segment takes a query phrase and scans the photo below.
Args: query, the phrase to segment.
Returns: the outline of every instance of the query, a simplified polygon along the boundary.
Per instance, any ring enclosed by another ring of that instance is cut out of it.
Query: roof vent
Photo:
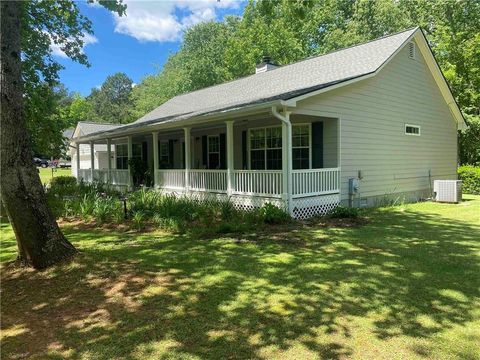
[[[263,56],[262,61],[261,63],[256,65],[256,74],[266,72],[273,69],[277,68],[278,65],[272,62],[270,57],[268,56]]]
[[[411,42],[408,43],[409,58],[411,59],[415,59],[416,57],[416,50],[415,43]]]

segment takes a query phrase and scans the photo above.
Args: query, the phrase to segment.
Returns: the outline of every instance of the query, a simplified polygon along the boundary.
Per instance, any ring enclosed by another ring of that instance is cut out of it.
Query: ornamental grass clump
[[[198,199],[181,195],[163,193],[159,191],[142,187],[126,196],[126,211],[124,211],[123,198],[120,193],[100,183],[88,184],[81,182],[77,184],[70,179],[62,179],[53,183],[47,193],[50,205],[56,216],[77,218],[86,221],[95,221],[100,224],[110,222],[118,224],[125,223],[138,230],[142,229],[147,225],[153,225],[165,230],[179,233],[188,232],[194,232],[200,235],[241,232],[259,228],[265,224],[281,224],[291,221],[290,216],[283,210],[272,204],[268,203],[260,208],[249,211],[239,211],[229,199]]]

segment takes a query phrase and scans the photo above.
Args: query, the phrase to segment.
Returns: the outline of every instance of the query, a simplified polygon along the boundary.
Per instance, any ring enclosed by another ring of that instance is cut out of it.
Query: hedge
[[[480,195],[480,167],[477,167],[469,165],[465,165],[458,168],[458,176],[461,181],[462,179],[462,189],[463,193],[473,194]]]

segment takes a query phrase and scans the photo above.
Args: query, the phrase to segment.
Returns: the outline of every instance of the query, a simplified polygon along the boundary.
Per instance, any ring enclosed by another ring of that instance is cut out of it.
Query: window
[[[126,144],[118,144],[120,145],[116,145],[116,154],[115,152],[116,160],[116,168],[119,169],[128,169],[128,145]],[[132,157],[142,159],[142,144],[132,144]]]
[[[310,127],[309,123],[304,125],[294,125],[292,128],[292,165],[293,169],[310,169]]]
[[[282,127],[268,127],[262,128],[250,129],[249,136],[250,134],[250,169],[260,169],[274,170],[282,168]],[[306,169],[310,168],[311,138],[311,128],[310,124],[292,125],[292,162],[293,169]]]
[[[250,129],[250,169],[264,169],[273,170],[282,168],[282,132],[281,127],[270,127],[266,128]]]
[[[119,169],[128,169],[128,151],[127,144],[119,144],[121,145],[116,145],[116,151],[115,149],[116,155],[116,168]]]
[[[405,124],[405,134],[408,135],[420,136],[420,126],[415,125]]]
[[[218,135],[213,135],[208,136],[208,168],[211,169],[216,169],[220,167],[220,140]]]
[[[170,163],[170,161],[169,146],[168,141],[160,141],[159,144],[159,162],[160,168],[167,168]]]

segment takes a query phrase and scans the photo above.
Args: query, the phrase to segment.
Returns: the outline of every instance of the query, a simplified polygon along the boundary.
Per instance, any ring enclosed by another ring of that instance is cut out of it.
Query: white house
[[[108,153],[106,144],[100,144],[94,145],[94,150],[92,153],[90,143],[87,144],[79,144],[75,146],[70,146],[69,151],[71,158],[71,163],[72,175],[76,177],[79,169],[88,169],[92,168],[92,159],[91,155],[93,152],[93,168],[98,169],[103,169],[108,168]],[[77,138],[102,131],[118,128],[120,125],[96,123],[92,122],[80,121],[69,138],[72,139]],[[115,160],[115,150],[112,145],[111,158]],[[113,161],[112,168],[115,169],[115,161]],[[79,155],[77,158],[77,151]]]
[[[283,206],[295,217],[304,218],[327,211],[341,202],[355,206],[368,206],[388,197],[402,197],[409,200],[429,197],[433,179],[455,179],[457,163],[457,130],[466,124],[421,30],[415,28],[366,43],[279,67],[267,61],[258,66],[256,74],[233,81],[177,96],[131,124],[78,136],[73,139],[75,146],[105,144],[115,145],[115,153],[106,164],[91,159],[91,169],[77,168],[78,177],[88,181],[99,179],[118,185],[132,186],[132,175],[128,165],[128,158],[139,157],[152,168],[155,188],[198,196],[229,197],[237,207],[248,208],[270,202]]]

